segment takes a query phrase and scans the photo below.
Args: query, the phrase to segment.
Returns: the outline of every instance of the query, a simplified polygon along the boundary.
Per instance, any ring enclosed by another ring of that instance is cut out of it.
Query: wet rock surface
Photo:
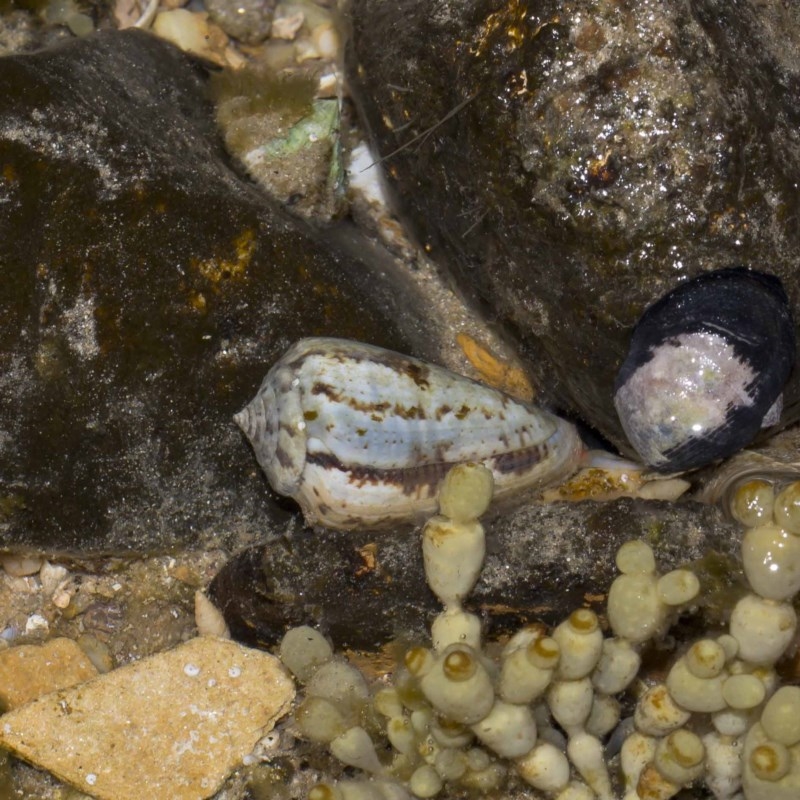
[[[3,241],[0,302],[0,544],[7,549],[24,548],[48,551],[117,552],[251,541],[288,516],[270,500],[264,479],[231,417],[254,393],[271,363],[295,340],[308,334],[335,334],[422,353],[435,346],[421,306],[376,268],[358,260],[358,246],[339,250],[313,229],[288,217],[232,168],[219,140],[207,95],[205,67],[146,33],[106,33],[41,53],[0,59],[0,235]]]
[[[800,286],[796,271],[798,194],[794,180],[800,160],[797,132],[800,65],[796,43],[800,34],[800,13],[795,6],[777,3],[647,3],[461,0],[438,3],[434,12],[425,0],[388,4],[375,0],[354,0],[350,76],[400,202],[421,240],[452,270],[459,285],[490,307],[519,336],[543,395],[587,421],[616,445],[629,451],[612,403],[614,378],[627,350],[632,327],[647,306],[689,276],[737,263],[776,274],[787,289],[797,325],[800,320]],[[784,425],[800,416],[800,374],[796,369],[785,396]]]
[[[602,613],[608,588],[616,574],[615,555],[621,544],[632,539],[643,539],[652,545],[662,572],[692,563],[703,581],[705,613],[703,624],[719,620],[721,609],[736,595],[736,576],[739,572],[739,528],[724,521],[718,509],[697,504],[679,505],[623,499],[605,504],[588,503],[524,507],[487,526],[487,559],[481,577],[469,600],[470,609],[483,616],[488,640],[516,631],[523,624],[538,621],[556,625],[570,609],[589,606]],[[374,651],[394,640],[426,641],[430,621],[441,607],[426,584],[418,535],[374,535],[298,530],[278,540],[243,551],[225,565],[210,586],[210,595],[224,613],[233,637],[250,644],[274,647],[288,627],[305,624],[322,629],[338,646]]]
[[[93,797],[109,800],[140,799],[144,785],[154,796],[198,800],[214,794],[228,774],[288,710],[294,696],[294,683],[275,657],[219,639],[200,636],[168,652],[161,653],[72,688],[51,693],[4,715],[0,744],[30,762],[43,767]]]
[[[47,693],[79,684],[96,677],[98,672],[88,657],[75,641],[64,637],[56,637],[41,645],[23,645],[9,648],[0,652],[0,681],[2,685],[0,692],[0,708],[4,711],[16,708]]]

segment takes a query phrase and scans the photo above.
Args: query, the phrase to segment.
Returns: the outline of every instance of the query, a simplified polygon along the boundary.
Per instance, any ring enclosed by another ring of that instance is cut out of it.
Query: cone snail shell
[[[308,338],[295,343],[269,371],[254,399],[234,418],[252,444],[257,458],[274,490],[297,500],[308,523],[343,529],[381,527],[404,521],[418,521],[436,511],[438,484],[452,465],[470,461],[484,464],[493,472],[496,500],[525,495],[566,478],[579,467],[584,450],[576,429],[564,420],[469,379],[411,357],[358,342],[327,338]]]

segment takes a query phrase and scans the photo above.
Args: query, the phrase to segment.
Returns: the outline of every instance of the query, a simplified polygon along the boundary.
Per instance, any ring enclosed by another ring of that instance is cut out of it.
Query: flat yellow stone
[[[74,686],[96,677],[98,672],[88,657],[74,641],[66,638],[55,638],[42,645],[19,645],[0,652],[0,708],[10,710],[50,692]]]
[[[0,717],[0,745],[100,800],[140,800],[144,798],[168,798],[172,800],[199,800],[215,793],[228,775],[289,708],[294,696],[294,684],[276,657],[221,639],[201,636],[178,647],[115,670],[76,687],[51,693]]]

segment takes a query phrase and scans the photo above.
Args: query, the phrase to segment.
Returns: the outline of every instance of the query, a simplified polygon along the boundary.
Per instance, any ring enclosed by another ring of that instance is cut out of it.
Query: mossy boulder
[[[298,337],[332,334],[410,350],[409,338],[396,323],[398,295],[379,270],[338,249],[323,234],[289,217],[233,168],[222,147],[207,94],[207,68],[154,37],[137,31],[99,35],[50,50],[0,59],[0,389],[0,549],[36,548],[50,551],[119,552],[254,541],[287,516],[276,504],[246,442],[230,418],[252,397],[271,363]]]

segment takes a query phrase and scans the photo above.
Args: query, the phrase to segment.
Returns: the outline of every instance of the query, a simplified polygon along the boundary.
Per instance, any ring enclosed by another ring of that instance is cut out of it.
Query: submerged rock
[[[287,516],[269,498],[263,477],[231,417],[254,393],[271,363],[298,337],[334,334],[431,355],[435,340],[411,289],[392,284],[382,271],[343,252],[309,227],[287,216],[233,169],[221,145],[207,97],[205,67],[149,34],[132,31],[99,35],[52,50],[0,59],[0,238],[2,242],[0,308],[0,549],[34,548],[52,551],[124,551],[168,548],[180,544],[250,542]]]
[[[628,349],[632,328],[646,308],[686,278],[737,263],[778,276],[788,292],[796,327],[800,320],[800,280],[797,273],[800,148],[797,131],[800,90],[800,10],[784,4],[726,3],[713,0],[655,3],[447,0],[432,10],[428,0],[354,0],[350,75],[394,188],[422,242],[452,270],[460,285],[517,331],[540,389],[558,405],[577,414],[624,451],[631,452],[613,407],[614,380]],[[800,370],[795,369],[784,396],[783,425],[800,418]]]
[[[16,755],[101,800],[133,800],[141,797],[143,785],[157,797],[192,800],[210,797],[263,736],[288,712],[294,697],[294,684],[276,657],[212,637],[198,637],[169,651],[146,658],[74,687],[51,692],[4,715],[0,743]]]
[[[718,621],[741,588],[738,527],[725,522],[717,509],[696,504],[677,505],[624,499],[605,504],[583,503],[572,505],[526,506],[487,525],[487,558],[480,578],[466,605],[483,617],[487,638],[494,639],[534,620],[557,625],[572,609],[589,605],[602,613],[610,584],[617,573],[614,555],[623,542],[640,538],[651,544],[662,572],[690,563],[702,581],[704,614],[701,626]],[[244,551],[223,566],[210,587],[211,597],[222,610],[234,638],[250,644],[272,647],[289,627],[304,624],[319,628],[340,647],[375,651],[391,641],[427,641],[429,621],[442,608],[426,583],[418,537],[350,533],[346,536],[326,531],[296,530],[286,536]]]

